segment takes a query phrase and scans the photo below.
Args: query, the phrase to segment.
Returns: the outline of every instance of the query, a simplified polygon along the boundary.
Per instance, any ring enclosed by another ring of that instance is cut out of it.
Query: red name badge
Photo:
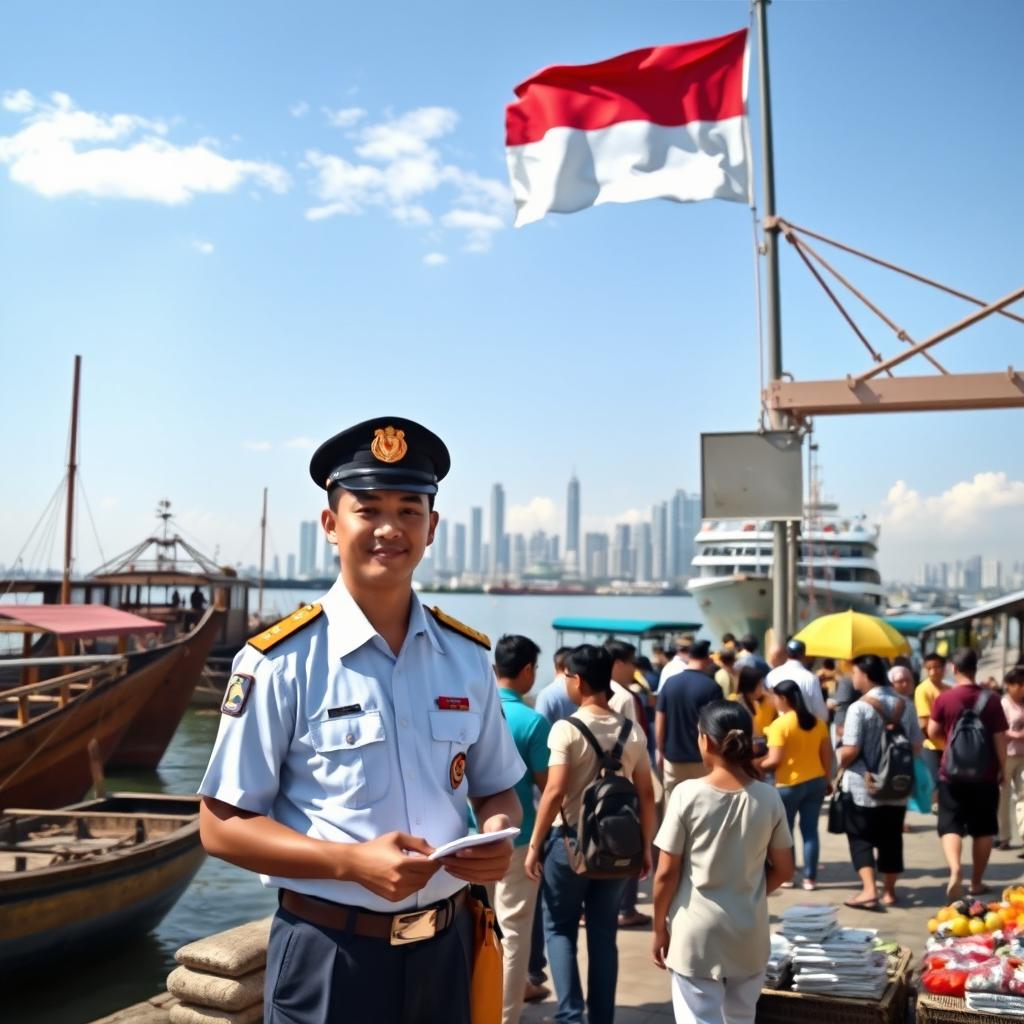
[[[439,710],[462,711],[468,711],[470,707],[469,698],[459,697],[446,697],[442,696],[437,698],[436,702]]]

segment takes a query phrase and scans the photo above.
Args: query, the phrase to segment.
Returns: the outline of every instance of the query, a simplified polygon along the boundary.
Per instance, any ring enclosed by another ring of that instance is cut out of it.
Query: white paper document
[[[495,832],[471,834],[444,844],[436,849],[429,855],[428,860],[436,860],[444,858],[464,849],[501,840],[514,838],[519,835],[520,831],[519,827],[511,827]]]

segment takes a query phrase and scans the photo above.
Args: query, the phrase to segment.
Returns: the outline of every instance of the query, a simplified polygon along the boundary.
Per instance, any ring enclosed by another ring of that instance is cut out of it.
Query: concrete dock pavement
[[[907,819],[911,831],[904,835],[905,870],[898,888],[901,906],[876,912],[843,908],[842,903],[860,889],[859,880],[850,863],[846,837],[828,834],[824,812],[820,822],[821,854],[817,892],[805,892],[797,885],[793,890],[781,890],[769,898],[773,927],[782,911],[795,904],[839,904],[842,925],[876,928],[881,936],[911,948],[916,963],[921,956],[927,936],[927,921],[945,902],[947,871],[936,831],[934,816],[908,812]],[[651,933],[649,929],[620,930],[616,1024],[663,1024],[672,1019],[668,977],[652,963],[650,952]],[[1018,858],[1021,846],[1007,851],[994,851],[985,877],[993,892],[985,899],[998,899],[1003,887],[1024,881],[1024,860]],[[553,995],[544,1002],[526,1005],[522,1018],[523,1024],[537,1024],[553,1016],[556,1006],[550,975],[547,984]],[[642,883],[640,910],[650,914],[650,883]],[[586,970],[585,934],[580,930],[580,965],[585,988]],[[965,881],[969,879],[969,839],[965,843]],[[797,828],[797,863],[802,863],[800,836]]]

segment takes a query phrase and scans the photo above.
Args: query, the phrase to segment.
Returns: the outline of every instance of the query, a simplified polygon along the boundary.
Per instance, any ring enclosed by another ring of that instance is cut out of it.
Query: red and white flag
[[[515,88],[518,99],[506,108],[507,157],[518,227],[539,219],[549,212],[570,212],[605,203],[664,198],[683,202],[715,198],[751,202],[751,178],[746,110],[747,36],[746,29],[713,39],[637,50],[590,65],[549,66]]]

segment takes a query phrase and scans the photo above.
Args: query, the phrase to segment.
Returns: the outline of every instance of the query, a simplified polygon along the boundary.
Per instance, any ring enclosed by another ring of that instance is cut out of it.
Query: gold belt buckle
[[[405,914],[395,915],[392,922],[390,941],[391,945],[402,945],[421,941],[435,937],[437,930],[437,908]]]

